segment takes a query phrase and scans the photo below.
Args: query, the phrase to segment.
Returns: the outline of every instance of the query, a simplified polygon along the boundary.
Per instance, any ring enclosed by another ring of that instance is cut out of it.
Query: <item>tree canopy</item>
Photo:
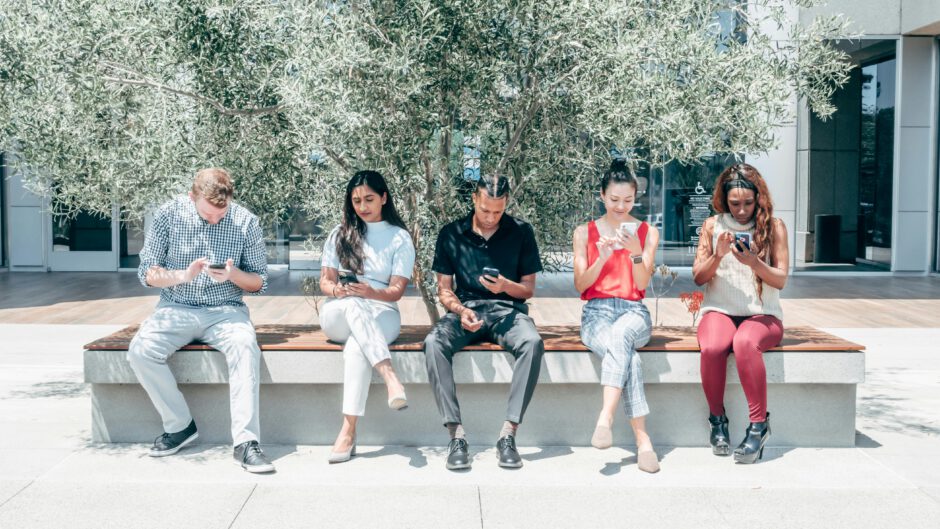
[[[714,153],[752,154],[773,148],[775,127],[793,120],[791,99],[796,93],[820,116],[831,114],[830,94],[846,80],[849,63],[825,39],[845,34],[840,18],[823,18],[807,28],[788,18],[787,7],[813,5],[813,1],[643,0],[374,0],[370,1],[230,0],[20,2],[0,0],[0,104],[2,149],[12,152],[32,189],[51,195],[55,210],[68,215],[82,209],[109,215],[114,202],[134,216],[187,186],[197,168],[213,165],[228,167],[236,178],[237,199],[268,220],[284,219],[292,206],[303,205],[326,229],[338,221],[344,184],[354,169],[376,169],[386,175],[418,248],[417,280],[435,317],[429,268],[435,233],[445,222],[468,211],[466,167],[478,164],[483,175],[508,175],[514,187],[510,211],[534,224],[550,266],[556,251],[570,246],[570,234],[614,149],[655,166],[676,160],[687,164]]]

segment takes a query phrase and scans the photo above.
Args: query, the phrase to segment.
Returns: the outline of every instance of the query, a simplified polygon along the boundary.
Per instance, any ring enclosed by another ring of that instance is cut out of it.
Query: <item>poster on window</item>
[[[711,206],[712,196],[699,181],[696,186],[693,192],[687,196],[687,203],[689,243],[688,250],[689,254],[694,254],[698,246],[702,227],[705,221],[711,214]]]

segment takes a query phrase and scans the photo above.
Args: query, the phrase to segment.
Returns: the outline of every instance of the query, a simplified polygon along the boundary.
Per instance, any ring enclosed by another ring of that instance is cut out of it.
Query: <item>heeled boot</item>
[[[730,437],[728,429],[728,419],[726,415],[709,415],[708,420],[711,429],[710,434],[710,442],[713,454],[720,456],[726,456],[731,454],[730,441]]]
[[[734,460],[736,463],[751,464],[762,458],[763,448],[771,432],[769,422],[769,417],[770,413],[768,411],[764,422],[751,422],[741,443],[734,451]]]

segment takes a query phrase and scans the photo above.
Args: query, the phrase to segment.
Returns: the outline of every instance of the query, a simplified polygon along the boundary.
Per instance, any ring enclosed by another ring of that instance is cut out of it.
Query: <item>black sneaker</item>
[[[195,423],[196,422],[192,421],[184,430],[174,433],[163,433],[160,437],[156,438],[152,447],[149,453],[150,457],[160,457],[174,454],[184,447],[190,444],[198,438],[198,434]]]
[[[464,438],[456,438],[451,440],[448,449],[449,451],[446,464],[446,468],[450,470],[470,469],[471,465],[469,456],[468,445]]]
[[[265,458],[257,440],[253,440],[240,444],[235,447],[233,456],[236,463],[241,465],[246,471],[254,473],[261,473],[274,472],[275,468],[273,464]]]
[[[498,458],[498,466],[506,468],[520,468],[524,465],[521,458],[516,448],[513,435],[506,435],[498,440],[496,445]]]

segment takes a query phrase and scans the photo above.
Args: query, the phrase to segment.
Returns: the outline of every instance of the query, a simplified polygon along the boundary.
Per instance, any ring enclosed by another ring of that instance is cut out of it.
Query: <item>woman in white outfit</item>
[[[404,388],[392,367],[388,345],[399,336],[401,321],[397,303],[402,296],[412,275],[415,258],[413,242],[394,206],[391,194],[383,177],[376,171],[358,171],[347,184],[344,205],[343,222],[332,230],[324,245],[321,264],[320,289],[329,297],[320,312],[320,325],[330,340],[344,343],[344,374],[343,423],[329,458],[330,463],[346,462],[355,454],[356,424],[364,413],[373,368],[383,377],[388,391],[388,406],[398,411],[408,406]]]

